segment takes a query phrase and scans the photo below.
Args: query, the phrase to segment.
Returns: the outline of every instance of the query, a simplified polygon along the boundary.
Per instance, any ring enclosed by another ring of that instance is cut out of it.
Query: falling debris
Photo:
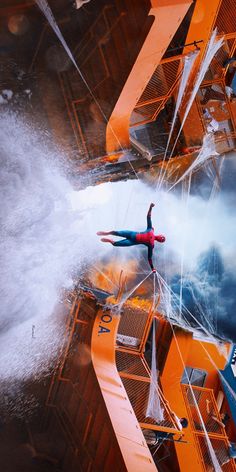
[[[27,95],[29,99],[32,97],[32,91],[30,89],[26,89],[25,91],[24,89],[25,94]]]
[[[213,117],[207,109],[205,109],[204,114],[205,119],[207,124],[207,131],[208,133],[212,133],[218,131],[219,129],[219,123]]]
[[[82,7],[86,4],[90,2],[90,0],[75,0],[75,7],[76,9],[80,9]]]

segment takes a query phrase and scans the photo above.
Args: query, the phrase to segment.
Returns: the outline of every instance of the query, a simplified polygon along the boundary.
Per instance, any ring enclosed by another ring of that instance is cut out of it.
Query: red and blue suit
[[[117,247],[125,247],[142,244],[148,248],[148,261],[150,266],[153,271],[154,269],[152,259],[153,252],[154,246],[155,241],[162,242],[166,241],[164,235],[155,235],[153,226],[152,228],[151,211],[154,204],[151,204],[147,214],[147,227],[145,231],[141,232],[131,231],[127,230],[117,231],[113,231],[109,234],[126,238],[119,241],[112,242],[113,245]]]

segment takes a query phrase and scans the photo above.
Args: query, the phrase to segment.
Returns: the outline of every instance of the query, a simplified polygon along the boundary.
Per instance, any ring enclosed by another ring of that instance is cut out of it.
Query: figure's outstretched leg
[[[114,241],[110,239],[106,238],[101,238],[102,243],[103,242],[107,242],[113,244],[114,244]]]
[[[101,231],[97,232],[97,235],[102,236],[110,235],[116,233],[114,231],[110,231],[106,232],[104,231]]]
[[[113,235],[127,239],[133,242],[135,242],[136,238],[136,234],[138,234],[134,231],[126,230],[122,230],[118,231],[113,231],[112,233]]]
[[[134,244],[136,243],[128,239],[123,239],[119,241],[114,241],[110,239],[106,238],[101,238],[101,241],[104,242],[110,243],[114,246],[120,247],[124,247],[136,245]]]
[[[135,242],[131,240],[126,238],[127,239],[123,239],[118,241],[114,241],[113,244],[114,246],[119,247],[126,247],[136,245],[136,243]]]
[[[110,231],[104,232],[106,231],[101,231],[97,232],[97,235],[101,236],[105,236],[110,235],[116,236],[129,239],[129,240],[134,242],[136,238],[136,232],[128,230],[116,231],[112,230],[114,231]]]

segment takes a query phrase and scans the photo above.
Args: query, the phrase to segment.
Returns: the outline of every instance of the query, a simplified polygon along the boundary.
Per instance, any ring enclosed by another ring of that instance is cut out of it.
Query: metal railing
[[[147,365],[143,357],[138,354],[138,355],[133,354],[128,351],[119,349],[116,349],[116,362],[117,368],[119,373],[128,374],[138,376],[144,378],[148,378],[149,380],[150,375],[150,371],[147,367]]]
[[[164,107],[167,100],[171,97],[180,77],[182,70],[182,56],[174,56],[174,57],[163,59],[156,69],[135,107],[131,116],[130,123],[130,127],[138,126],[155,120],[160,110]]]
[[[223,472],[235,472],[236,468],[234,460],[230,459],[229,452],[229,446],[227,440],[223,438],[221,439],[210,438],[211,443],[213,448],[218,462]],[[206,439],[202,436],[196,435],[198,446],[200,450],[200,455],[203,467],[206,472],[215,472],[215,468],[212,462],[209,452],[209,448]]]
[[[236,18],[235,14],[232,13],[235,12],[235,0],[222,0],[222,2],[216,19],[215,26],[216,27],[219,34],[221,33],[228,34],[235,32],[236,32]]]
[[[222,4],[217,19],[216,24],[222,24],[218,38],[224,33],[224,42],[209,66],[202,83],[200,91],[208,94],[210,90],[217,86],[222,89],[222,96],[220,104],[222,108],[219,120],[219,131],[215,133],[215,139],[218,144],[217,152],[222,153],[235,149],[235,142],[229,135],[236,131],[235,117],[230,101],[225,92],[225,86],[227,82],[227,73],[226,60],[235,55],[236,41],[236,19],[231,20],[229,12],[233,0],[224,0]],[[146,124],[155,121],[161,110],[165,107],[166,103],[173,95],[180,78],[182,69],[182,55],[162,60],[160,64],[157,68],[133,111],[130,122],[130,126],[134,127]],[[203,126],[202,133],[207,132],[208,124],[204,116],[204,104],[198,107],[199,117]],[[200,105],[200,99],[196,99],[197,105]],[[186,96],[191,87],[191,83],[189,88],[186,92]],[[227,11],[226,17],[223,16],[225,11]],[[228,129],[223,129],[225,125]]]
[[[149,395],[151,379],[133,375],[128,374],[124,374],[120,371],[120,376],[127,393],[132,406],[138,421],[142,426],[151,429],[159,430],[161,431],[166,428],[170,428],[174,430],[173,432],[178,433],[179,431],[176,426],[174,419],[159,386],[156,384],[157,393],[160,403],[160,407],[163,411],[163,420],[157,422],[154,418],[147,416],[147,410]]]
[[[229,457],[229,443],[225,431],[224,425],[221,420],[217,406],[213,390],[202,387],[191,386],[187,385],[182,385],[183,394],[194,434],[199,451],[203,466],[205,471],[210,472],[215,470],[213,466],[205,433],[204,428],[207,432],[210,441],[215,452],[216,457],[223,471],[227,472],[236,471],[235,461]]]
[[[73,51],[85,78],[88,82],[91,89],[100,100],[105,89],[109,90],[111,78],[114,81],[118,73],[123,73],[123,67],[119,67],[118,63],[129,65],[129,54],[124,52],[127,48],[116,48],[117,60],[112,63],[106,50],[110,35],[116,42],[118,34],[120,42],[124,41],[123,27],[126,16],[125,12],[116,12],[116,17],[110,16],[112,7],[106,6],[101,12],[93,26],[90,28],[77,48]],[[77,72],[70,69],[69,73],[65,72],[61,73],[59,78],[71,124],[80,153],[81,160],[87,160],[95,155],[103,155],[105,147],[105,129],[100,129],[101,141],[99,145],[94,140],[96,124],[93,123],[93,118],[88,110],[90,105],[90,98],[89,93]],[[182,61],[183,55],[176,55],[169,58],[162,59],[145,88],[134,109],[130,121],[130,127],[135,127],[155,121],[168,100],[173,97],[182,72]],[[202,83],[202,87],[210,87],[215,83],[221,81],[223,88],[226,72],[225,61],[235,55],[236,41],[236,17],[233,13],[235,6],[235,0],[222,0],[215,23],[218,33],[218,38],[224,34],[224,43],[212,61]],[[230,116],[229,120],[232,131],[236,131],[232,111],[226,97],[226,109]],[[108,119],[110,115],[110,104],[104,102],[100,105]],[[233,142],[229,143],[225,136],[225,144],[222,148],[222,152],[232,149]],[[207,126],[202,115],[202,122]],[[118,66],[118,71],[113,68]]]
[[[214,395],[213,391],[211,389],[207,389],[203,387],[199,387],[186,385],[182,385],[184,397],[192,424],[192,429],[196,432],[200,432],[204,431],[202,421],[206,430],[209,434],[212,433],[222,436],[225,436],[225,432],[221,422]]]
[[[162,421],[157,421],[153,418],[147,416],[147,408],[149,400],[150,389],[152,380],[151,371],[144,356],[145,347],[147,339],[153,319],[154,312],[156,313],[157,307],[147,306],[142,306],[142,302],[137,299],[126,301],[123,307],[116,340],[117,344],[116,349],[116,365],[120,376],[136,416],[142,428],[171,432],[175,434],[179,433],[178,427],[175,416],[165,398],[158,382],[151,385],[159,405],[163,417]]]
[[[152,320],[152,314],[151,310],[139,308],[128,301],[124,306],[122,315],[120,319],[118,330],[117,344],[123,344],[124,346],[139,352],[141,352],[145,344]]]

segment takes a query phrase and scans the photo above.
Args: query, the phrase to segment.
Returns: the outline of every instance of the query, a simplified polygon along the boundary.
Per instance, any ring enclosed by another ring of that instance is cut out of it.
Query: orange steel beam
[[[192,18],[188,32],[185,42],[187,44],[191,43],[195,41],[202,40],[203,42],[199,43],[198,47],[200,50],[199,56],[196,60],[196,65],[200,63],[205,53],[206,48],[217,16],[222,0],[211,0],[211,3],[207,0],[196,0],[196,2]],[[185,54],[189,53],[189,48],[185,48],[183,52]]]
[[[169,433],[176,435],[184,436],[184,431],[168,427],[160,426],[155,424],[140,422],[139,424],[141,428],[146,429],[151,429],[154,431],[159,431]],[[221,438],[222,440],[222,435]]]
[[[193,387],[193,389],[202,392],[209,392],[212,402],[213,408],[213,412],[220,420],[212,389],[215,384],[216,370],[207,356],[201,342],[192,339],[192,334],[182,333],[177,331],[171,343],[161,379],[164,395],[170,401],[171,406],[178,416],[187,417],[189,420],[189,426],[184,430],[187,443],[184,449],[176,441],[175,447],[181,471],[184,470],[205,471],[204,460],[199,459],[203,457],[198,436],[203,436],[199,431],[195,431],[191,407],[189,404],[185,390],[187,387],[179,383],[183,373],[184,366],[206,370],[209,373],[206,382],[208,388],[202,387]],[[217,347],[209,342],[206,346],[210,356],[212,356],[218,368],[223,369],[226,362],[224,356],[219,353]],[[222,434],[207,433],[214,439],[227,440],[222,429]]]
[[[125,147],[129,145],[129,123],[131,114],[160,61],[169,44],[191,4],[193,0],[151,0],[152,7],[148,13],[154,17],[153,23],[141,50],[133,67],[125,84],[107,125],[106,136],[106,142],[107,152],[113,152],[119,149],[121,145]]]
[[[189,365],[187,363],[189,352],[192,348],[192,334],[177,331],[172,339],[161,378],[161,382],[164,396],[168,399],[171,407],[178,417],[185,417],[190,419],[180,383],[185,365]],[[196,441],[190,423],[186,429],[184,429],[185,439],[188,444],[186,444],[184,449],[181,444],[175,443],[175,447],[178,459],[180,470],[187,471],[193,470],[195,472],[200,472],[204,470],[203,468],[201,459],[196,445]]]
[[[117,331],[120,318],[109,311],[104,312],[99,308],[93,327],[91,343],[91,354],[93,366],[97,377],[106,406],[124,461],[127,472],[149,472],[153,472],[157,470],[137,420],[125,389],[122,383],[116,367],[115,356],[115,346]]]
[[[210,431],[206,432],[208,433],[209,438],[221,440],[223,441],[224,439],[229,445],[228,437],[225,435],[212,432],[208,432]],[[201,436],[205,438],[205,436],[206,436],[204,431],[194,431],[194,434],[197,436]]]
[[[130,352],[133,356],[137,356],[140,357],[140,353],[138,349],[137,351],[137,348],[133,348],[131,345],[131,347],[127,347],[118,345],[117,347],[116,345],[116,352],[124,352],[130,354]]]

